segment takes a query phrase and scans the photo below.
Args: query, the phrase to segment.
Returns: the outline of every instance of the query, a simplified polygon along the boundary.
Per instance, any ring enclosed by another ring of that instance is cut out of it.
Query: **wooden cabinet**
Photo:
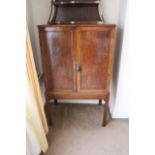
[[[48,103],[50,98],[51,99],[106,99],[109,94],[109,89],[112,70],[112,59],[114,43],[115,25],[87,25],[81,24],[77,26],[71,25],[51,25],[39,26],[39,33],[41,49],[42,60],[44,75],[44,80],[46,91],[45,93]],[[107,123],[103,121],[104,125]]]
[[[98,10],[98,5],[100,2],[100,0],[86,0],[88,1],[80,0],[61,0],[61,2],[58,0],[54,0],[53,3],[55,7],[55,11],[54,15],[52,19],[48,21],[48,25],[42,25],[38,26],[42,60],[43,70],[44,76],[46,103],[46,112],[49,124],[52,124],[51,112],[50,108],[49,99],[99,99],[99,104],[103,98],[105,101],[103,123],[104,127],[106,125],[108,120],[109,106],[108,104],[109,100],[110,88],[109,90],[112,71],[112,63],[114,43],[115,33],[115,25],[111,24],[105,24],[100,17]]]

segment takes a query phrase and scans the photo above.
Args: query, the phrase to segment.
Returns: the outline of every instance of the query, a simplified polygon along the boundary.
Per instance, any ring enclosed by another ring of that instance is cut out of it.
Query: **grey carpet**
[[[54,107],[54,125],[50,130],[48,135],[49,147],[48,151],[47,151],[46,155],[129,155],[129,146],[128,124],[128,120],[111,120],[109,124],[105,127],[101,126],[102,122],[103,110],[103,106],[93,105],[75,105],[71,104],[65,105],[61,104]]]

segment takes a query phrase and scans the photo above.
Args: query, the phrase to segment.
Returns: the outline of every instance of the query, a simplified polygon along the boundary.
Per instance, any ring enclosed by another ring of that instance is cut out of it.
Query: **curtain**
[[[26,127],[27,147],[27,155],[38,155],[41,151],[45,153],[47,151],[48,147],[48,145],[46,135],[48,131],[47,121],[46,120],[44,111],[43,106],[43,101],[42,101],[40,89],[38,80],[35,66],[33,57],[31,45],[28,31],[28,27],[27,29],[26,38],[26,69],[27,73],[26,78],[26,93],[27,91],[26,98],[26,123],[27,121]]]

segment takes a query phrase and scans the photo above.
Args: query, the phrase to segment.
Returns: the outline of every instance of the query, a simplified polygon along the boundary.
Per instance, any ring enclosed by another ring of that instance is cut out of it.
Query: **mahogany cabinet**
[[[110,88],[109,90],[112,71],[112,63],[113,53],[115,34],[116,25],[103,23],[87,22],[88,23],[78,22],[73,24],[69,23],[57,23],[52,21],[49,25],[38,25],[41,51],[42,61],[44,76],[45,91],[46,101],[46,111],[49,124],[52,124],[50,105],[49,100],[52,99],[99,99],[100,103],[103,98],[105,102],[103,118],[103,126],[107,125],[109,110],[109,105],[108,107]],[[56,2],[59,4],[59,1]]]

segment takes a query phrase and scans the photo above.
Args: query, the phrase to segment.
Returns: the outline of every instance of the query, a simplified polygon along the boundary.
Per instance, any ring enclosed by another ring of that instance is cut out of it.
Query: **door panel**
[[[80,91],[97,91],[101,92],[106,89],[107,89],[109,74],[108,75],[108,70],[110,66],[110,62],[111,42],[111,31],[103,28],[80,28],[78,32],[79,36],[78,35],[79,43],[79,49],[78,47],[80,63],[81,67],[80,78],[79,77],[80,83],[79,81],[80,86],[79,87]]]
[[[58,28],[60,29],[54,28],[50,28],[50,30],[46,31],[40,31],[40,35],[41,41],[43,65],[44,74],[45,74],[44,79],[47,91],[73,91],[75,88],[75,80],[74,82],[75,74],[73,69],[74,49],[74,41],[73,37],[74,33],[74,30],[70,28]]]

